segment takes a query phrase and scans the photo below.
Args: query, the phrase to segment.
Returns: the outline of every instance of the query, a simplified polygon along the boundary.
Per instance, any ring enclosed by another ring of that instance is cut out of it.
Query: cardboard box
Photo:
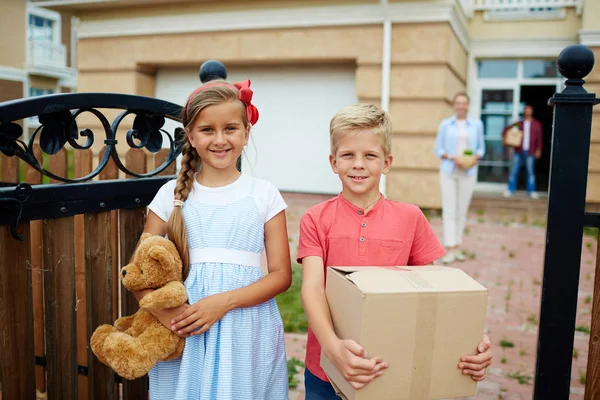
[[[340,396],[349,400],[403,400],[436,399],[476,395],[476,383],[468,376],[462,375],[457,366],[462,355],[476,355],[476,346],[482,340],[487,301],[487,289],[459,269],[437,266],[419,267],[331,267],[327,269],[326,293],[335,330],[340,339],[353,339],[363,346],[371,356],[380,356],[390,365],[385,373],[361,390],[355,391],[325,355],[321,354],[321,364]]]

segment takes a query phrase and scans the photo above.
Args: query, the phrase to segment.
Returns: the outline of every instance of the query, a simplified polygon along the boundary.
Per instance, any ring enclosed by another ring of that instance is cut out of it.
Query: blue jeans
[[[535,179],[535,170],[534,172],[535,159],[534,155],[531,155],[525,152],[515,152],[512,159],[512,163],[508,185],[508,190],[512,193],[514,193],[516,189],[520,170],[523,163],[525,163],[526,167],[527,177],[527,192],[530,194],[535,192],[535,188],[536,184]]]
[[[304,378],[305,376],[305,400],[340,400],[340,398],[336,393],[332,385],[328,382],[322,380],[313,374],[307,369],[305,369]]]

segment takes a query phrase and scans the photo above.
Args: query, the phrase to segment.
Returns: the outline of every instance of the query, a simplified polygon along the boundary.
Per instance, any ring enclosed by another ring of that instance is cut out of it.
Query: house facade
[[[71,15],[67,12],[59,12],[38,7],[31,3],[20,0],[3,0],[0,28],[0,83],[0,102],[26,97],[75,91],[77,75],[75,68],[75,39]],[[34,128],[37,124],[36,120],[23,121],[24,125]]]
[[[513,0],[501,2],[490,0],[243,0],[220,1],[204,0],[31,0],[21,9],[18,0],[8,0],[22,21],[34,14],[34,22],[17,28],[26,41],[10,43],[17,57],[1,54],[0,65],[23,71],[22,85],[11,83],[14,95],[27,95],[30,88],[63,90],[75,82],[62,75],[40,75],[31,65],[31,40],[46,39],[50,30],[38,32],[34,9],[60,16],[67,71],[77,63],[76,91],[83,92],[121,92],[156,97],[181,104],[199,84],[198,67],[207,60],[216,59],[226,64],[229,80],[251,79],[261,118],[255,129],[244,163],[245,170],[273,182],[282,191],[309,193],[336,193],[340,187],[328,164],[329,144],[328,121],[339,108],[356,101],[381,104],[394,120],[393,167],[381,186],[388,197],[432,208],[440,208],[438,160],[432,152],[439,122],[452,114],[451,100],[457,92],[466,91],[471,97],[470,115],[484,122],[487,153],[481,163],[477,188],[501,193],[508,178],[509,159],[499,139],[504,126],[518,119],[525,104],[532,104],[544,127],[544,150],[537,169],[539,191],[547,190],[549,170],[552,111],[546,101],[564,86],[554,62],[563,47],[580,42],[592,48],[600,60],[600,0]],[[590,203],[600,203],[600,108],[594,114],[587,196]],[[600,94],[600,66],[587,77],[586,90]],[[76,50],[65,37],[77,39]],[[91,119],[85,122],[92,128],[99,123]]]

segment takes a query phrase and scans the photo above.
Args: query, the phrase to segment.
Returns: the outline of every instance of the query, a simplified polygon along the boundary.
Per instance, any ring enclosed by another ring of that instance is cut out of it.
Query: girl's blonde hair
[[[239,102],[244,127],[249,128],[249,123],[244,104],[239,98],[239,90],[234,86],[224,81],[212,81],[199,88],[190,95],[181,115],[182,124],[187,132],[192,130],[195,119],[204,108],[229,101],[234,102]],[[181,146],[182,161],[174,192],[174,202],[185,202],[192,190],[195,172],[201,168],[201,160],[197,152],[190,143],[187,135],[183,135]],[[167,234],[170,240],[176,245],[183,262],[183,279],[187,277],[189,270],[189,252],[186,227],[181,206],[176,206],[172,212],[167,223]]]
[[[345,135],[354,134],[361,130],[368,129],[381,137],[383,150],[386,157],[391,153],[392,124],[389,115],[381,107],[370,104],[359,103],[345,107],[336,113],[330,123],[330,140],[331,154],[335,156],[340,138]]]

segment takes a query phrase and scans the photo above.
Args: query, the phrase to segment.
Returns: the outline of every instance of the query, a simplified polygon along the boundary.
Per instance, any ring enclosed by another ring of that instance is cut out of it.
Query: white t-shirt
[[[456,120],[457,125],[458,129],[457,148],[457,156],[463,155],[464,151],[468,149],[468,132],[466,128],[466,120]]]
[[[237,180],[230,184],[225,186],[213,188],[204,186],[200,184],[194,179],[193,189],[190,193],[186,202],[197,202],[205,204],[218,205],[224,205],[229,204],[249,195],[252,189],[252,197],[256,204],[262,219],[265,223],[287,208],[286,204],[277,188],[270,182],[244,174],[242,174]],[[147,207],[166,223],[174,207],[174,191],[176,184],[176,180],[171,180],[161,187],[152,201]]]
[[[524,119],[523,128],[523,143],[522,148],[523,146],[523,151],[528,151],[530,147],[530,137],[531,121],[525,120]]]

